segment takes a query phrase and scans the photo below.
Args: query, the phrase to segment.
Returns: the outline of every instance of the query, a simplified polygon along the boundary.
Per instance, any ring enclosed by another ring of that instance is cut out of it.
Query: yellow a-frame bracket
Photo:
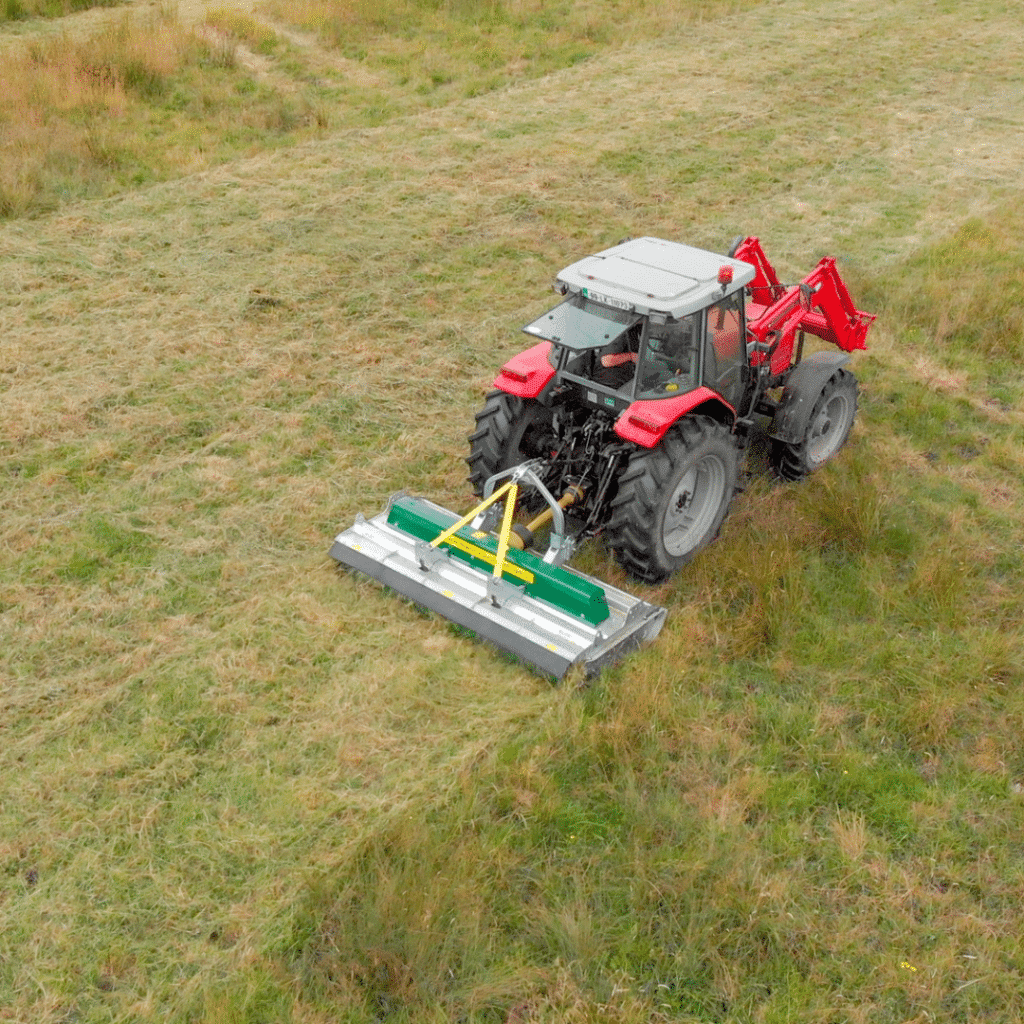
[[[493,577],[500,580],[505,569],[505,564],[513,518],[518,496],[518,484],[511,479],[495,491],[476,507],[430,542],[431,547],[436,548],[447,541],[460,530],[493,504],[507,494],[504,513],[493,571]]]

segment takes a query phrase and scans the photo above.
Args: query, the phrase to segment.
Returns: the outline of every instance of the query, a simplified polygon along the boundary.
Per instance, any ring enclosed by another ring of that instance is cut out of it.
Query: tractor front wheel
[[[549,456],[556,441],[552,423],[553,411],[535,400],[516,397],[499,390],[489,392],[484,406],[476,415],[476,430],[469,437],[470,453],[466,460],[470,470],[469,480],[477,496],[482,496],[487,479],[498,472],[533,458]]]
[[[836,455],[848,438],[856,415],[858,390],[855,376],[846,370],[838,369],[824,386],[816,401],[802,438],[796,443],[777,441],[773,444],[772,461],[779,476],[788,481],[798,481],[819,468]]]
[[[675,425],[656,448],[635,451],[620,478],[606,534],[608,545],[625,571],[643,582],[658,583],[690,561],[695,554],[717,536],[737,485],[739,452],[727,427],[707,417],[691,416]]]

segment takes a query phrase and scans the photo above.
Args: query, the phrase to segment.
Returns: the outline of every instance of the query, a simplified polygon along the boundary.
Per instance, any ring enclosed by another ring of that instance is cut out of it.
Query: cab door
[[[745,351],[742,296],[744,292],[740,289],[707,309],[705,317],[703,372],[703,383],[717,392],[735,409],[739,405],[745,383],[746,355]]]

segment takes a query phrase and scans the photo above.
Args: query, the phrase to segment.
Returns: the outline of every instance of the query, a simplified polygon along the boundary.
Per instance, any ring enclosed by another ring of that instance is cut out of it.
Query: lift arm
[[[747,305],[747,340],[753,366],[765,358],[763,353],[778,339],[772,358],[771,371],[773,375],[782,374],[791,364],[796,332],[807,332],[828,341],[846,352],[864,348],[866,335],[876,316],[856,309],[832,257],[826,257],[798,284],[787,288],[780,283],[757,238],[748,236],[736,249],[735,257],[755,266],[756,276],[748,287],[750,300]]]

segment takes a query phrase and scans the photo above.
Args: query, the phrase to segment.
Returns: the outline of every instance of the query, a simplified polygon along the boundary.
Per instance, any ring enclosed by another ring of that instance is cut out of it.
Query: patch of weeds
[[[497,867],[470,832],[458,830],[439,846],[435,840],[447,831],[444,824],[404,820],[359,845],[350,860],[346,874],[351,881],[339,887],[326,880],[311,887],[296,919],[288,957],[305,995],[316,1000],[347,997],[374,1013],[420,1016],[439,1001],[460,1001],[484,976],[494,952],[473,938],[489,931],[494,917],[488,906],[498,888]],[[455,866],[475,877],[473,889],[451,884]]]
[[[211,8],[206,15],[206,24],[226,33],[243,42],[255,52],[267,56],[273,55],[279,46],[281,41],[272,28],[250,15],[226,8]]]
[[[58,575],[68,581],[82,583],[92,582],[101,576],[128,568],[144,568],[151,564],[154,551],[154,543],[151,536],[146,532],[121,525],[108,518],[96,516],[89,521],[84,536],[79,538],[80,546],[76,546],[64,566],[58,570]]]
[[[168,80],[160,70],[149,65],[143,59],[135,57],[124,60],[120,67],[120,76],[125,88],[150,101],[159,99],[168,91]]]
[[[932,545],[918,559],[906,583],[906,602],[903,608],[903,617],[906,621],[929,626],[939,626],[949,629],[965,624],[976,611],[976,568],[971,554],[960,549],[956,544],[945,538],[942,542]]]
[[[222,37],[212,41],[203,40],[195,48],[197,66],[202,69],[234,71],[238,65],[237,43],[230,37]]]
[[[823,545],[857,555],[877,551],[886,533],[889,517],[890,499],[877,481],[875,468],[870,461],[869,454],[847,450],[842,458],[833,463],[826,472],[816,474],[807,481],[801,503],[807,511],[815,516],[821,528]]]

